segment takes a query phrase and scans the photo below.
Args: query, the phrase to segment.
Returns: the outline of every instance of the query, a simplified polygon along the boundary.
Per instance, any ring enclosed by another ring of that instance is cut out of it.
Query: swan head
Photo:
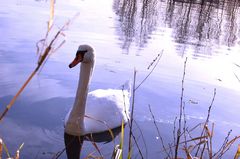
[[[69,68],[71,68],[75,66],[79,63],[81,62],[84,63],[92,63],[94,62],[95,54],[94,56],[94,51],[92,47],[88,45],[80,45],[78,48],[77,53],[76,51],[76,56],[73,61],[69,64]]]

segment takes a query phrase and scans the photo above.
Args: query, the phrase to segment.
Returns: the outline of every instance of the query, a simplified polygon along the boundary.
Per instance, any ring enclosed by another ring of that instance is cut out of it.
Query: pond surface
[[[78,73],[79,69],[75,68],[70,70],[67,66],[74,57],[78,45],[85,43],[92,45],[95,49],[97,61],[90,87],[90,91],[100,88],[117,88],[128,80],[133,78],[134,69],[137,70],[137,86],[148,75],[153,68],[152,62],[162,52],[161,59],[149,77],[136,91],[134,118],[140,128],[145,140],[145,145],[138,129],[134,130],[145,158],[160,158],[164,156],[156,129],[149,109],[150,105],[162,136],[167,143],[173,140],[173,125],[175,118],[179,116],[179,110],[185,61],[187,56],[185,74],[183,100],[185,104],[185,110],[186,120],[190,127],[205,121],[216,87],[216,96],[211,110],[210,121],[215,123],[214,134],[215,152],[220,147],[228,133],[232,129],[231,138],[240,134],[239,114],[240,98],[240,28],[239,1],[193,1],[189,2],[165,0],[166,1],[150,0],[146,1],[110,0],[99,1],[89,0],[78,1],[74,0],[62,1],[58,0],[55,5],[55,21],[52,31],[54,32],[78,12],[79,16],[71,24],[65,32],[66,43],[58,51],[51,55],[40,74],[36,75],[18,99],[0,125],[0,136],[6,144],[12,155],[21,143],[25,143],[21,153],[22,158],[51,158],[64,148],[63,139],[63,120],[68,110],[73,104],[77,87]],[[44,38],[47,28],[47,22],[49,18],[49,1],[35,1],[9,0],[0,4],[0,109],[1,113],[30,74],[35,69],[38,59],[36,52],[36,42]],[[105,158],[110,158],[113,148],[113,142],[105,144],[98,143]],[[84,142],[82,158],[95,150],[91,142]],[[222,158],[232,158],[237,148],[235,144],[230,151]],[[139,153],[135,147],[133,155],[135,158],[140,158]],[[59,158],[66,158],[65,153]],[[120,141],[118,136],[116,142]],[[97,152],[93,155],[99,156]]]

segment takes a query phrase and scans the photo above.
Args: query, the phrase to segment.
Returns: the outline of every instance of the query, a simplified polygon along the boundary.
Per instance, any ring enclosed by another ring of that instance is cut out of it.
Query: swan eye
[[[85,55],[84,54],[88,51],[86,50],[78,50],[76,54],[76,56],[80,55],[81,54]]]

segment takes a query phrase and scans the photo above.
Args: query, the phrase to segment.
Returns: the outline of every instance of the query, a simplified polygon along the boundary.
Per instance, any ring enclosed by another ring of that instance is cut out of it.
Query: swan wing
[[[102,132],[107,130],[110,129],[115,128],[121,125],[123,119],[126,123],[129,118],[129,108],[130,104],[129,100],[130,94],[129,96],[129,91],[125,90],[107,89],[108,90],[99,89],[94,91],[93,91],[88,94],[85,113],[84,123],[85,127],[85,134],[92,133]]]

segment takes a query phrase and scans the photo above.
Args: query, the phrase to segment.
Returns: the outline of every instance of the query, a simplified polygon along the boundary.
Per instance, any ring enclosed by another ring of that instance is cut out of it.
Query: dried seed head
[[[20,153],[18,149],[16,152],[15,159],[19,159],[19,155]]]
[[[0,159],[2,156],[3,144],[3,142],[1,138],[0,139]]]

